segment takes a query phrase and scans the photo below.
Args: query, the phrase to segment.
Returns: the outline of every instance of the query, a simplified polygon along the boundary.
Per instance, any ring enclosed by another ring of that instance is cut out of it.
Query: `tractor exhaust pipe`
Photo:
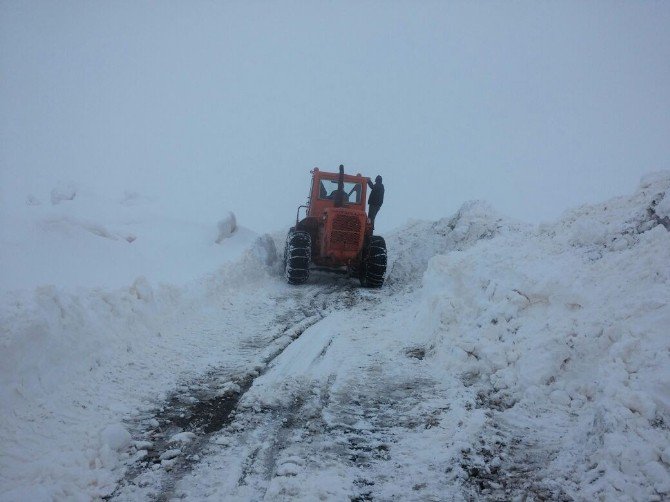
[[[344,203],[344,194],[345,196],[344,187],[344,166],[340,164],[339,169],[338,187],[334,203],[335,207],[343,207]]]

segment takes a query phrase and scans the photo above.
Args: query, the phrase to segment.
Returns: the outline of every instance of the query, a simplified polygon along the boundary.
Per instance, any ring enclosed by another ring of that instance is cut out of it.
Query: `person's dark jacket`
[[[384,185],[380,182],[372,183],[368,178],[368,184],[372,190],[369,196],[368,203],[369,205],[373,205],[380,206],[383,204],[384,196]]]

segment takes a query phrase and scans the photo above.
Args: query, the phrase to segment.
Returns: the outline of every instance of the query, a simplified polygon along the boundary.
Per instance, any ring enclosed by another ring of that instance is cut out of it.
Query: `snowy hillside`
[[[349,500],[508,500],[520,496],[557,500],[664,500],[670,494],[670,171],[646,176],[634,194],[569,211],[560,220],[537,227],[505,218],[483,202],[467,202],[455,215],[433,222],[413,221],[387,237],[390,262],[387,284],[380,290],[365,290],[346,278],[315,274],[305,286],[285,285],[276,253],[284,235],[257,237],[243,229],[217,242],[217,221],[196,225],[156,214],[134,197],[108,202],[109,213],[92,215],[96,205],[82,197],[28,207],[3,237],[0,252],[14,270],[3,270],[3,295],[0,307],[0,500],[87,500],[98,497],[128,500],[179,497],[201,500]]]
[[[0,236],[0,259],[4,266],[0,287],[4,291],[54,284],[60,287],[124,287],[141,275],[152,282],[183,283],[217,268],[222,262],[239,257],[254,237],[253,232],[236,226],[234,216],[225,210],[213,218],[211,209],[207,214],[184,214],[177,201],[159,203],[133,191],[116,194],[112,197],[70,184],[64,184],[44,193],[30,194],[22,201],[17,197],[0,210],[0,221],[3,230]],[[236,232],[233,239],[224,240],[234,228]]]

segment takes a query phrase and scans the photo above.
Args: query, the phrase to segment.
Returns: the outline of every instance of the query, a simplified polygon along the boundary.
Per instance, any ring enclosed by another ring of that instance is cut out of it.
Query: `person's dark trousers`
[[[373,227],[374,227],[375,218],[381,206],[375,205],[369,205],[368,217],[369,217],[372,223]]]

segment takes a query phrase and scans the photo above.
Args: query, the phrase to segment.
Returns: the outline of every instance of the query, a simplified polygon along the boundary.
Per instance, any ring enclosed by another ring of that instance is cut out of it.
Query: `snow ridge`
[[[670,434],[667,424],[670,416],[670,349],[667,335],[670,324],[670,234],[651,209],[663,205],[670,186],[668,172],[646,178],[632,198],[620,198],[570,211],[559,222],[541,226],[537,231],[523,236],[507,233],[489,241],[481,241],[471,248],[432,258],[423,280],[423,299],[418,310],[418,324],[425,326],[420,340],[436,369],[458,375],[466,387],[473,387],[475,407],[481,398],[501,404],[486,420],[483,435],[502,427],[512,428],[516,437],[524,442],[523,452],[537,451],[535,462],[544,490],[561,486],[560,492],[581,499],[629,497],[634,500],[650,500],[668,495],[670,488],[669,466]],[[510,462],[510,458],[479,455],[479,471]],[[480,493],[514,495],[490,479]],[[533,462],[527,458],[514,458],[519,463]]]

